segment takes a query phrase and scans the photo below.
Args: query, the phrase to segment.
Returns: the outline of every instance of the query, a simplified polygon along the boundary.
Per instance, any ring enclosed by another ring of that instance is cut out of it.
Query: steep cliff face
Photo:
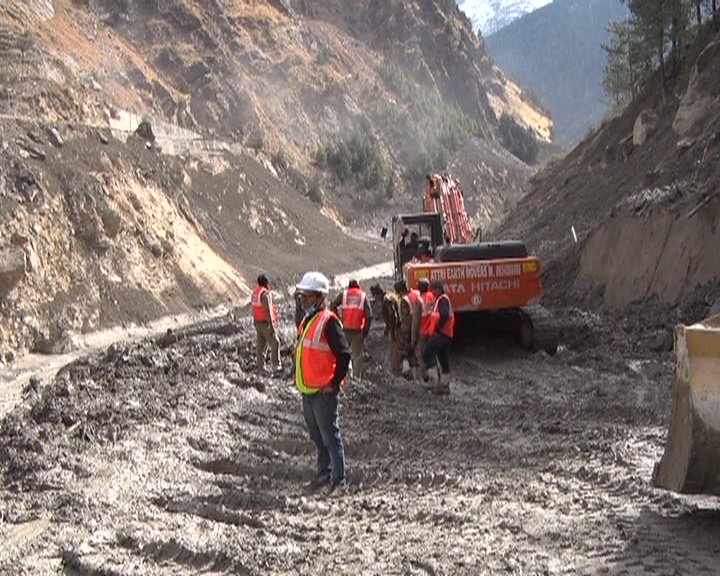
[[[481,40],[474,35],[468,21],[450,1],[426,0],[411,2],[367,0],[350,4],[329,0],[318,2],[255,2],[247,4],[174,0],[151,4],[99,0],[79,3],[95,20],[109,27],[136,52],[135,62],[115,72],[126,77],[146,107],[183,126],[206,131],[241,142],[258,142],[260,134],[267,151],[281,147],[296,161],[306,166],[317,146],[352,124],[356,116],[367,116],[380,136],[387,132],[372,112],[390,103],[406,112],[408,104],[382,74],[389,63],[400,67],[411,79],[436,92],[478,124],[479,135],[494,140],[497,107],[490,106],[488,91],[504,96],[505,79],[488,57]],[[386,136],[387,156],[393,158],[392,147],[400,144]]]
[[[462,178],[468,203],[479,223],[486,224],[515,202],[529,169],[511,158],[494,142],[496,107],[518,108],[510,96],[504,99],[503,79],[452,2],[340,2],[159,0],[154,2],[97,0],[11,1],[0,7],[0,125],[0,320],[0,359],[30,349],[51,351],[72,345],[72,335],[117,323],[143,320],[200,306],[242,304],[257,272],[269,271],[283,289],[305,268],[322,266],[330,275],[389,259],[388,248],[348,230],[345,224],[370,227],[374,235],[391,212],[416,206],[420,190],[404,179],[408,159],[418,152],[416,138],[451,121],[437,115],[432,127],[421,111],[428,98],[476,127],[446,160]],[[314,164],[319,147],[343,137],[361,119],[369,126],[398,185],[393,201],[337,180]]]

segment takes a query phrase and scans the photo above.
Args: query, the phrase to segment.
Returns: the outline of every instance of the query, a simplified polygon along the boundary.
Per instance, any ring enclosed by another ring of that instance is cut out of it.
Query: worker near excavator
[[[423,277],[418,279],[417,284],[417,297],[411,297],[413,304],[413,313],[411,333],[411,345],[413,349],[416,360],[417,372],[415,380],[428,381],[428,373],[422,358],[422,351],[426,342],[431,335],[430,324],[431,315],[434,305],[435,297],[430,288],[429,278]]]
[[[400,324],[397,332],[398,336],[397,341],[398,351],[401,362],[401,375],[409,380],[412,376],[412,369],[415,363],[415,357],[411,342],[412,328],[413,306],[410,294],[405,280],[400,280],[394,283],[394,291],[399,297]]]
[[[356,279],[350,279],[347,288],[337,295],[329,307],[335,314],[339,310],[344,332],[351,349],[352,359],[352,366],[351,373],[354,378],[362,379],[364,372],[364,342],[369,332],[372,319],[372,309],[366,294]]]
[[[430,238],[424,237],[419,240],[417,254],[417,258],[420,262],[425,263],[432,261],[432,252],[430,244]]]
[[[295,287],[300,295],[305,316],[299,327],[295,359],[295,382],[302,395],[303,414],[310,436],[317,448],[317,463],[316,474],[307,487],[311,490],[321,489],[324,495],[333,496],[343,495],[347,490],[345,454],[340,424],[340,397],[351,359],[351,353],[339,318],[325,305],[330,283],[324,274],[314,271],[306,273]]]
[[[258,372],[265,372],[265,354],[268,347],[270,348],[270,354],[271,370],[276,372],[282,369],[279,352],[279,341],[276,331],[277,314],[269,287],[269,280],[266,274],[262,273],[257,277],[257,285],[251,296],[251,303],[256,335],[256,368]]]
[[[431,280],[430,288],[436,298],[431,315],[429,325],[430,335],[423,349],[422,356],[424,365],[429,377],[428,384],[429,390],[436,394],[449,394],[450,390],[449,382],[450,366],[450,347],[454,334],[455,321],[451,303],[440,280]],[[438,363],[440,368],[439,373],[436,368]]]
[[[389,339],[389,360],[391,373],[395,376],[401,375],[401,365],[400,354],[398,344],[398,333],[400,325],[400,299],[397,293],[393,290],[385,292],[378,283],[371,287],[371,293],[375,301],[381,304],[382,317],[385,325],[384,330],[384,336]]]

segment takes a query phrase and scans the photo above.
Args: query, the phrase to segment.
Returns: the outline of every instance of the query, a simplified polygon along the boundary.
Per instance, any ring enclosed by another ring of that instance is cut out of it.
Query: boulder
[[[646,109],[639,114],[635,122],[633,130],[633,146],[640,146],[644,144],[648,137],[656,130],[658,121],[657,114],[652,110]]]
[[[153,130],[151,123],[147,120],[143,120],[137,127],[134,133],[145,141],[145,142],[154,143],[156,139]]]
[[[12,246],[10,247],[0,248],[0,297],[6,296],[19,282],[25,276],[26,270],[26,256],[24,250],[18,247]]]
[[[681,100],[672,125],[673,130],[680,136],[686,136],[695,125],[708,117],[710,108],[717,106],[717,98],[714,89],[713,79],[717,77],[718,72],[717,55],[720,51],[720,42],[712,42],[699,55],[693,67],[687,88]]]
[[[101,217],[105,234],[110,238],[115,238],[118,234],[122,225],[122,216],[114,209],[107,207],[102,213]]]

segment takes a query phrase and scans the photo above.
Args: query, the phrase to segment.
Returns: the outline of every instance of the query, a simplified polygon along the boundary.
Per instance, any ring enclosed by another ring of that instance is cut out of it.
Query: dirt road
[[[380,330],[371,332],[369,381],[347,387],[343,412],[352,493],[338,500],[304,494],[302,485],[311,477],[315,453],[305,430],[289,372],[284,377],[267,379],[252,374],[254,333],[247,320],[239,322],[236,334],[197,336],[163,348],[150,341],[116,346],[61,370],[53,382],[41,387],[5,418],[0,436],[0,505],[0,573],[5,574],[468,574],[654,574],[717,574],[720,567],[720,516],[715,499],[686,499],[650,487],[652,468],[662,451],[670,405],[672,355],[628,354],[633,346],[597,346],[588,338],[567,337],[568,344],[553,358],[482,340],[457,342],[453,350],[454,380],[450,397],[433,397],[409,382],[389,379],[379,364],[386,347]],[[291,310],[285,310],[284,342],[292,343]]]

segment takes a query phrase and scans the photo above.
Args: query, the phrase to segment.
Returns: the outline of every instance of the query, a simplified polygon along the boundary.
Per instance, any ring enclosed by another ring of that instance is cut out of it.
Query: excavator
[[[404,279],[410,288],[416,287],[419,278],[438,279],[442,281],[458,320],[467,318],[472,326],[482,326],[515,334],[523,348],[533,351],[542,350],[554,356],[558,345],[558,330],[549,312],[539,304],[543,291],[541,277],[541,262],[537,256],[530,255],[524,243],[516,240],[492,242],[481,242],[481,230],[473,232],[464,204],[464,197],[457,181],[447,174],[429,174],[426,178],[426,187],[422,213],[395,215],[392,220],[395,280]]]
[[[672,414],[664,452],[660,461],[655,465],[652,481],[655,486],[678,493],[720,495],[720,313],[698,323],[687,326],[676,326],[674,334],[674,343],[676,359],[675,376],[672,399]]]

